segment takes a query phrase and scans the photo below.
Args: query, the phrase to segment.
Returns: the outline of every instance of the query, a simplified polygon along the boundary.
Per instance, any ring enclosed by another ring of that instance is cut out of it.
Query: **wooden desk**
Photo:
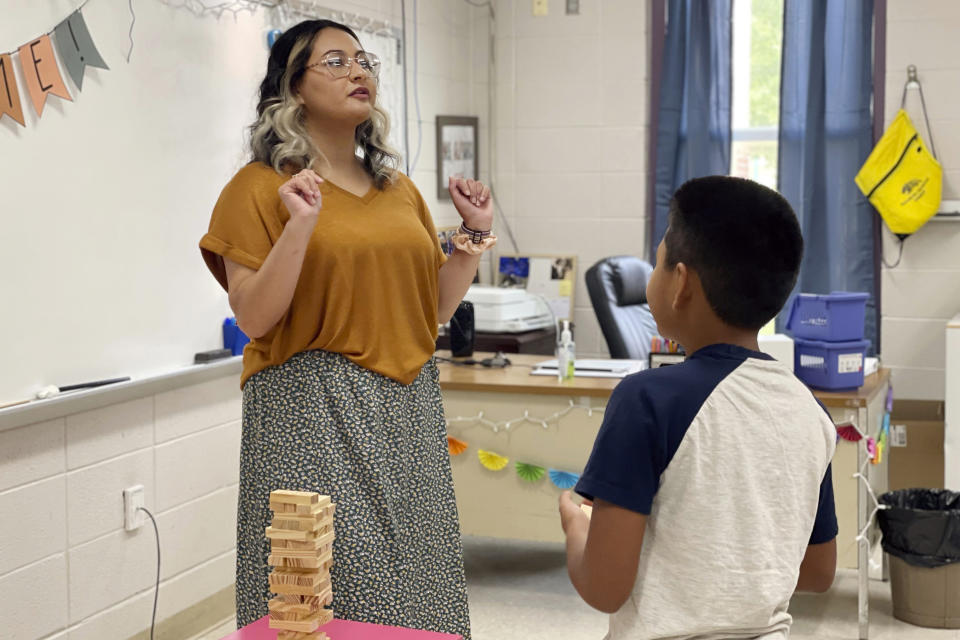
[[[507,358],[513,363],[505,368],[491,368],[480,366],[459,366],[444,362],[438,363],[440,371],[440,385],[443,390],[500,393],[513,393],[558,396],[584,396],[607,399],[621,379],[603,378],[584,378],[578,377],[568,381],[561,382],[554,376],[531,376],[532,369],[539,363],[549,359],[541,355],[508,354]],[[494,355],[486,353],[476,353],[473,358],[478,360]],[[444,351],[437,354],[448,359],[451,353]]]
[[[518,333],[476,333],[475,342],[475,351],[481,351],[528,354],[537,354],[552,357],[556,347],[556,332],[551,328]],[[439,350],[450,350],[450,335],[439,335],[435,346]]]
[[[518,477],[513,464],[518,461],[580,473],[586,464],[602,420],[602,410],[619,379],[579,378],[561,383],[555,377],[530,375],[531,368],[545,357],[519,354],[508,356],[513,364],[508,368],[462,367],[440,362],[440,381],[447,419],[453,420],[448,433],[469,443],[468,451],[451,459],[462,527],[464,534],[549,541],[563,541],[556,504],[559,491],[548,478],[529,484]],[[873,507],[865,485],[852,476],[863,466],[866,458],[863,446],[840,439],[833,462],[833,481],[839,531],[837,539],[839,567],[860,569],[861,625],[865,629],[868,557],[879,541],[878,529],[872,528],[868,547],[855,541]],[[865,433],[876,435],[883,414],[886,393],[891,380],[888,368],[867,377],[862,388],[845,392],[814,391],[814,395],[828,408],[835,423],[853,422]],[[594,410],[574,409],[543,426],[529,421],[496,431],[476,420],[457,421],[457,417],[470,418],[482,413],[483,419],[496,423],[516,419],[525,414],[540,419],[570,409],[571,404]],[[875,493],[887,491],[887,448],[882,465],[866,465],[866,474]],[[509,465],[501,471],[489,471],[478,463],[477,449],[489,450],[510,459]],[[474,354],[478,361],[488,354]]]

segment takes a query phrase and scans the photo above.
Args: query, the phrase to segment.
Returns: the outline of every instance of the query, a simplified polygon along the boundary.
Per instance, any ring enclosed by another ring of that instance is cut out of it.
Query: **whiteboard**
[[[137,16],[132,59],[126,63],[130,17],[125,0],[89,0],[82,11],[89,30],[110,70],[87,68],[82,92],[63,74],[73,101],[50,97],[39,120],[25,93],[19,60],[14,59],[28,126],[22,127],[6,116],[0,122],[3,153],[0,159],[0,327],[6,343],[0,359],[0,403],[26,398],[46,384],[62,385],[110,377],[155,375],[191,364],[195,352],[221,347],[221,321],[231,314],[226,295],[205,268],[197,246],[221,188],[247,160],[245,132],[254,115],[256,91],[267,62],[266,34],[273,26],[266,10],[207,19],[152,1],[134,3]],[[0,21],[0,51],[12,50],[52,28],[78,5],[80,0],[6,0],[5,14],[16,19]],[[381,79],[390,100],[402,99],[402,65],[397,64]]]

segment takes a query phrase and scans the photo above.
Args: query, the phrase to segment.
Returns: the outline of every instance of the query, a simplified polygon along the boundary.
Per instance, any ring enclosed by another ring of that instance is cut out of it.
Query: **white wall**
[[[158,617],[160,621],[232,585],[235,561],[235,531],[240,435],[240,405],[237,378],[230,376],[192,386],[0,433],[0,585],[0,617],[4,622],[4,637],[22,639],[48,636],[74,639],[127,638],[149,626],[156,567],[154,532],[149,522],[132,534],[123,530],[122,488],[143,483],[146,504],[157,519],[163,556]]]
[[[122,530],[122,488],[139,483],[146,485],[146,505],[157,516],[164,555],[158,620],[165,621],[233,585],[240,426],[239,380],[234,376],[0,433],[0,615],[5,639],[125,638],[141,632],[149,625],[155,575],[155,547],[150,524],[131,534]],[[256,83],[262,70],[225,70],[228,62],[215,53],[230,43],[247,47],[265,33],[264,15],[200,19],[157,3],[135,3],[138,74],[122,66],[88,76],[80,101],[58,107],[53,97],[42,123],[63,121],[61,135],[68,136],[68,126],[97,113],[85,111],[98,93],[138,92],[138,83],[153,83],[152,67],[187,63],[175,59],[178,44],[188,41],[216,55],[191,62],[230,74],[236,109],[217,122],[190,123],[189,99],[171,89],[168,102],[142,106],[159,115],[156,128],[143,134],[161,140],[180,122],[187,128],[219,126],[221,145],[237,151],[215,166],[201,165],[208,178],[203,196],[212,204],[224,181],[243,163],[243,125],[249,121]],[[486,166],[488,14],[459,0],[419,0],[419,84],[423,138],[419,165],[413,176],[439,224],[456,224],[457,216],[451,204],[436,202],[435,115],[478,115],[481,120],[481,163]],[[100,50],[112,63],[126,47],[125,1],[91,0],[84,12]],[[400,0],[328,0],[327,7],[400,24]],[[159,198],[177,190],[170,185],[170,166],[203,159],[160,156],[150,163],[157,192],[146,190],[141,198]],[[206,271],[197,251],[194,262],[182,268],[193,270],[198,286],[209,290],[210,304],[226,308],[226,298]],[[163,238],[195,246],[209,218],[204,210],[191,228],[165,229]],[[0,29],[17,43],[33,37],[39,29],[13,20]],[[76,3],[51,2],[40,32],[65,15]],[[91,163],[118,162],[111,147],[91,145]],[[411,145],[416,141],[416,119],[411,124]],[[110,280],[99,284],[123,294]],[[265,51],[250,55],[265,62]],[[40,204],[29,214],[44,215]],[[407,112],[414,118],[413,95]],[[102,185],[110,175],[95,175]],[[48,135],[36,130],[22,135]]]
[[[945,324],[960,308],[960,223],[932,221],[905,242],[902,263],[895,269],[882,269],[882,355],[885,364],[893,368],[893,383],[896,397],[944,400]],[[960,199],[960,96],[960,4],[950,0],[917,0],[912,2],[888,1],[885,120],[888,125],[899,107],[908,64],[916,64],[924,91],[936,148],[944,170],[943,199]],[[922,135],[926,135],[917,91],[908,92],[907,109]],[[898,250],[894,236],[884,231],[884,250],[887,262],[894,263]]]
[[[138,18],[133,34],[135,45],[129,65],[126,61],[130,15],[124,2],[92,0],[83,9],[84,18],[109,70],[87,68],[82,92],[63,74],[73,101],[50,97],[39,121],[20,82],[26,128],[5,117],[0,122],[5,152],[0,162],[4,183],[0,245],[0,298],[8,311],[0,320],[0,330],[10,339],[0,371],[0,402],[26,398],[42,386],[156,372],[189,364],[195,352],[218,347],[219,325],[230,311],[199,257],[197,243],[208,223],[209,211],[226,179],[244,163],[243,126],[251,120],[256,77],[266,58],[263,17],[244,14],[236,20],[199,20],[186,11],[175,11],[157,2],[134,3]],[[51,28],[80,4],[73,0],[14,0],[4,3],[5,19],[0,22],[0,48],[15,47]],[[13,65],[22,79],[20,60]]]
[[[0,162],[4,182],[3,211],[5,224],[0,240],[0,300],[18,312],[3,314],[0,330],[19,339],[9,342],[4,356],[16,366],[0,367],[0,403],[27,398],[43,386],[115,377],[154,374],[191,363],[194,353],[218,346],[221,320],[231,312],[200,258],[197,243],[209,222],[209,213],[223,185],[246,161],[245,128],[253,118],[256,92],[267,59],[266,33],[272,25],[268,10],[204,19],[155,1],[135,4],[134,51],[129,65],[125,60],[130,15],[124,0],[92,0],[82,11],[109,70],[87,68],[82,92],[63,74],[74,101],[50,97],[41,120],[34,114],[17,64],[27,128],[4,116],[0,128],[6,151]],[[453,206],[436,202],[434,123],[436,114],[479,115],[486,124],[486,67],[474,69],[475,24],[487,33],[486,13],[460,0],[419,0],[418,82],[423,128],[422,152],[414,177],[440,222],[454,222]],[[0,21],[0,48],[15,47],[49,29],[80,3],[72,0],[10,0],[4,14],[17,17]],[[329,1],[328,7],[400,25],[400,0]],[[402,96],[401,81],[389,88]],[[399,112],[393,126],[403,129]]]
[[[580,15],[566,16],[564,0],[550,0],[548,16],[533,17],[530,1],[496,1],[496,136],[495,181],[500,198],[516,233],[521,252],[573,254],[579,258],[575,299],[578,355],[588,356],[608,353],[586,291],[583,274],[598,259],[617,254],[645,255],[646,210],[646,162],[648,131],[648,3],[631,0],[582,0]],[[497,249],[511,251],[503,232]]]

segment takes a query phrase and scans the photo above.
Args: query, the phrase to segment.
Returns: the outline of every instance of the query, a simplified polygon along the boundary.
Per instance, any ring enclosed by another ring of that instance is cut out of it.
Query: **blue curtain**
[[[877,343],[873,225],[873,210],[854,183],[854,177],[872,148],[872,36],[873,0],[785,0],[782,63],[778,176],[779,188],[799,217],[805,240],[805,254],[796,292],[815,293],[846,291],[869,293],[865,337],[871,340],[871,354]],[[783,328],[786,312],[778,318],[778,328]]]
[[[655,207],[649,246],[651,259],[656,255],[656,249],[666,230],[669,201],[676,189],[689,179],[716,174],[729,175],[731,135],[731,49],[732,26],[731,0],[670,0],[667,6],[667,26],[662,61],[656,147]]]

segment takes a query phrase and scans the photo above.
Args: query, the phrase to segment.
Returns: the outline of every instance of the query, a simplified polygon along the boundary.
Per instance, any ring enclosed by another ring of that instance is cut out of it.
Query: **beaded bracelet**
[[[475,244],[481,244],[485,238],[491,236],[491,230],[482,231],[474,230],[466,226],[465,222],[461,224],[458,232],[467,236]]]

